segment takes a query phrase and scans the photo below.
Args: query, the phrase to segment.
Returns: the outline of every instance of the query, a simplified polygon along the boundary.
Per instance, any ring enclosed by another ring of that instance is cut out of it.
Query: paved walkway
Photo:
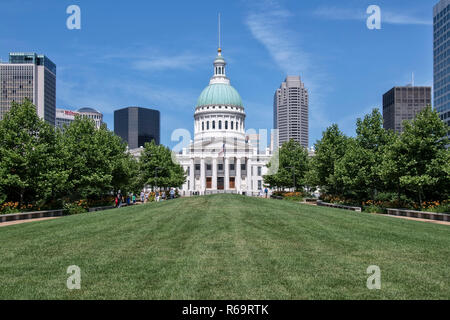
[[[397,216],[385,214],[375,213],[377,215],[389,217],[404,219],[409,220],[424,222],[435,223],[435,224],[448,225],[450,226],[450,222],[446,221],[442,221],[436,220],[426,219],[409,217],[401,216]],[[313,205],[315,206],[316,204],[315,203],[311,203],[301,202],[302,204]]]
[[[442,221],[436,220],[426,219],[409,217],[401,216],[397,216],[385,214],[380,214],[376,213],[376,215],[379,215],[388,217],[404,219],[409,220],[424,222],[435,223],[435,224],[448,225],[450,226],[450,222],[446,221]]]
[[[18,220],[12,221],[0,223],[0,227],[2,227],[19,224],[27,223],[31,222],[48,220],[60,218],[62,217],[47,217],[45,218],[38,218],[34,219]]]

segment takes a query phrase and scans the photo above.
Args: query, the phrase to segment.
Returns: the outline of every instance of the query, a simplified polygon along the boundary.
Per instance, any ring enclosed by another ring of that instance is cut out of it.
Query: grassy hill
[[[0,228],[0,299],[450,299],[450,226],[440,225],[303,205],[284,201],[260,199],[229,195],[217,195],[197,198],[188,198],[145,205],[66,217],[59,219],[4,227]],[[370,264],[381,267],[382,290],[368,290],[366,270]],[[71,265],[80,266],[82,273],[81,290],[68,290],[66,269]]]

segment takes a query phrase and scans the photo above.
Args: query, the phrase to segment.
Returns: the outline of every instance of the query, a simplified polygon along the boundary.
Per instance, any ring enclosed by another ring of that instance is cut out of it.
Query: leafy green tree
[[[64,167],[63,158],[60,151],[62,147],[59,133],[55,131],[53,127],[39,118],[36,112],[36,108],[27,98],[22,104],[12,103],[11,108],[0,123],[0,202],[6,200],[20,203],[18,205],[43,203],[61,196],[68,178],[68,174]]]
[[[126,152],[126,144],[117,136],[103,125],[98,129],[95,126],[93,120],[83,117],[76,117],[75,121],[73,122],[65,129],[63,137],[66,159],[67,170],[70,172],[68,182],[68,190],[70,198],[75,199],[98,199],[119,190],[124,191],[131,188],[133,178],[137,173],[135,161],[131,155]]]
[[[291,140],[283,144],[278,153],[278,158],[271,160],[268,166],[269,168],[273,165],[273,161],[279,160],[277,172],[264,176],[264,183],[272,187],[279,188],[294,188],[295,190],[299,190],[305,187],[306,183],[305,177],[308,170],[308,153],[306,149],[297,142],[291,139]]]
[[[389,149],[384,154],[381,174],[387,186],[395,186],[399,195],[404,193],[415,197],[420,204],[424,201],[443,200],[448,199],[450,195],[450,151],[444,147],[450,142],[446,136],[449,129],[448,125],[443,122],[435,111],[429,106],[420,112],[412,122],[408,121],[404,121],[404,132],[394,141]]]
[[[96,132],[98,136],[99,143],[104,144],[106,148],[104,149],[106,153],[105,155],[110,163],[111,167],[111,183],[112,189],[116,194],[119,190],[124,194],[131,192],[134,193],[138,193],[143,188],[136,183],[138,175],[138,164],[136,159],[131,154],[127,152],[127,145],[121,138],[106,128],[106,125],[102,125]]]
[[[139,162],[140,181],[142,185],[147,185],[153,187],[165,188],[172,187],[181,187],[187,178],[182,167],[177,163],[173,162],[172,157],[172,151],[168,148],[162,145],[156,145],[154,141],[150,143],[146,143],[143,151],[140,157]]]
[[[356,137],[348,140],[346,151],[342,158],[337,161],[335,165],[335,172],[333,178],[336,185],[340,185],[342,194],[347,197],[363,202],[369,199],[374,199],[377,192],[383,189],[383,182],[381,178],[379,165],[381,156],[387,146],[392,139],[393,134],[386,131],[383,127],[383,119],[381,114],[378,109],[374,109],[371,114],[367,115],[362,119],[357,119]]]
[[[337,123],[327,128],[322,137],[315,145],[316,153],[309,169],[315,171],[307,175],[310,179],[308,184],[318,186],[325,193],[336,195],[341,194],[341,186],[336,181],[334,177],[335,169],[335,165],[345,154],[348,148],[349,138],[340,131]]]

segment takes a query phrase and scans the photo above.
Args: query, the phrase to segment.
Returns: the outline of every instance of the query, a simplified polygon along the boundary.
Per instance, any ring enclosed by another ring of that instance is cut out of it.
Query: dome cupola
[[[243,107],[242,99],[238,92],[235,88],[231,86],[230,81],[226,76],[226,63],[225,59],[221,56],[221,48],[218,49],[218,54],[215,59],[213,64],[214,68],[214,73],[211,79],[209,84],[202,92],[197,102],[197,108],[203,106],[217,106],[221,105],[226,106],[230,106]]]

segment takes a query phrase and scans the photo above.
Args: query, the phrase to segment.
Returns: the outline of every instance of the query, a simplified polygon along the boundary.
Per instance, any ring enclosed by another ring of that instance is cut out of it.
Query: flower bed
[[[75,214],[85,212],[87,212],[89,208],[113,205],[114,203],[114,197],[105,197],[101,199],[91,200],[81,199],[83,200],[71,201],[66,199],[59,201],[54,201],[44,204],[25,204],[21,205],[17,202],[6,202],[0,205],[0,214],[7,214],[22,213],[39,211],[46,210],[57,210],[62,209],[66,210],[70,214]]]
[[[274,198],[292,201],[299,202],[303,201],[304,197],[305,197],[304,193],[300,192],[287,192],[275,191],[274,193],[273,191],[272,197]]]

